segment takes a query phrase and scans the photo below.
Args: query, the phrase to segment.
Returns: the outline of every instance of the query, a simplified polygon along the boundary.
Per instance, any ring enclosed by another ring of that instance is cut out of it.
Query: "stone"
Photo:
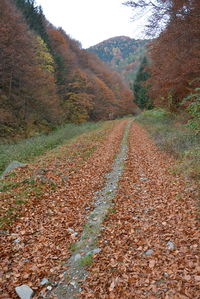
[[[80,254],[76,254],[74,257],[74,260],[75,262],[79,260],[80,258],[81,260],[81,255]]]
[[[49,283],[49,282],[47,278],[43,278],[40,283],[40,285],[44,285]]]
[[[150,249],[146,251],[143,253],[147,256],[151,256],[153,254],[154,250],[152,249]]]
[[[71,281],[70,283],[75,289],[76,287],[76,281]]]
[[[149,178],[142,177],[141,176],[140,181],[147,181],[148,179]]]
[[[20,243],[21,239],[19,238],[15,240],[14,239],[14,243],[17,243],[15,244]]]
[[[172,241],[168,241],[167,244],[168,249],[170,250],[174,250],[175,249],[175,245]]]
[[[22,285],[17,287],[16,286],[15,290],[18,296],[22,299],[31,299],[34,293],[32,289],[27,285]]]
[[[101,249],[100,248],[96,248],[86,253],[86,257],[88,255],[100,253],[101,251]]]
[[[74,237],[75,237],[79,234],[76,232],[75,232],[71,235]]]
[[[5,230],[0,230],[0,235],[3,234],[1,235],[6,235],[7,233],[7,231]]]
[[[10,163],[5,170],[0,178],[3,178],[5,176],[11,171],[17,168],[21,167],[25,167],[28,165],[17,161],[14,161]]]

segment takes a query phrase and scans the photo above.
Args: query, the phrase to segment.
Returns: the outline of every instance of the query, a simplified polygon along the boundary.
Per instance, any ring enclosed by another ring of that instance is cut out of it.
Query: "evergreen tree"
[[[135,101],[141,109],[151,109],[152,107],[152,102],[149,96],[148,95],[148,90],[149,86],[145,82],[149,79],[150,75],[149,71],[147,69],[148,62],[146,57],[144,57],[141,63],[141,65],[138,71],[135,82],[133,84],[133,90],[135,97]]]
[[[41,6],[36,6],[35,1],[36,0],[14,0],[15,3],[18,8],[19,8],[23,15],[27,24],[28,24],[30,29],[34,31],[41,36],[41,37],[49,46],[48,35],[46,31],[45,18]]]

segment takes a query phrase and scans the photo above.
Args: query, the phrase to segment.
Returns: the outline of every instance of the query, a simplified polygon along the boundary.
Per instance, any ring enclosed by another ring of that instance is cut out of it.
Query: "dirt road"
[[[119,185],[118,194],[115,200],[115,209],[104,222],[105,230],[99,241],[99,247],[103,249],[96,257],[95,261],[89,269],[90,274],[85,285],[81,298],[131,298],[140,299],[145,298],[185,299],[187,298],[196,299],[200,298],[200,293],[199,232],[198,227],[199,223],[196,219],[197,205],[194,195],[192,186],[188,186],[182,178],[169,173],[169,169],[173,164],[173,160],[158,149],[149,138],[144,130],[138,125],[134,123],[131,129],[129,139],[129,151],[124,173]]]
[[[199,234],[197,216],[197,205],[195,197],[195,191],[184,179],[169,172],[170,167],[174,165],[173,159],[162,152],[155,146],[146,133],[138,124],[134,123],[129,130],[128,149],[123,173],[115,191],[115,197],[111,199],[113,204],[101,227],[101,232],[95,245],[98,249],[87,262],[80,265],[89,271],[88,275],[76,298],[134,298],[199,299],[200,272],[199,253]],[[59,148],[29,166],[25,169],[17,170],[15,176],[6,178],[5,183],[14,182],[13,187],[2,194],[3,210],[15,208],[16,194],[23,194],[23,200],[26,204],[20,205],[21,216],[9,224],[1,233],[1,299],[18,298],[15,292],[15,287],[24,284],[29,285],[35,292],[34,298],[47,298],[47,290],[53,290],[48,294],[48,298],[57,298],[54,291],[61,280],[66,280],[65,271],[69,268],[67,261],[76,249],[76,243],[80,239],[83,228],[87,226],[88,217],[95,207],[94,195],[106,185],[114,160],[118,159],[120,144],[129,120],[113,121],[97,131],[85,134],[70,144]],[[41,281],[45,278],[49,281],[42,286]],[[111,190],[105,193],[104,197],[110,197]],[[90,242],[89,236],[86,241]]]

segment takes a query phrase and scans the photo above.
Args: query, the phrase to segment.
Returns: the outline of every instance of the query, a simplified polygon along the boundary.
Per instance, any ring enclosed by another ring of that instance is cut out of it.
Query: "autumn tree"
[[[1,28],[0,35],[1,50],[0,55],[0,100],[1,134],[5,136],[14,134],[21,130],[25,136],[29,136],[33,135],[35,131],[52,127],[60,123],[69,122],[75,122],[80,123],[87,120],[93,120],[108,119],[134,112],[133,106],[133,97],[128,87],[124,84],[119,76],[113,72],[101,61],[93,54],[82,49],[80,43],[72,39],[66,34],[62,28],[56,28],[46,20],[40,7],[37,7],[34,0],[0,0],[0,24]]]
[[[1,101],[1,115],[2,127],[11,126],[11,128],[15,128],[16,124],[21,126],[21,128],[25,128],[29,125],[35,122],[40,122],[45,119],[49,122],[55,123],[60,116],[56,115],[53,102],[57,102],[56,90],[54,76],[49,69],[46,68],[49,62],[45,61],[45,59],[49,60],[48,52],[42,41],[37,38],[34,34],[30,32],[20,13],[10,1],[2,0],[0,3],[0,10],[1,14],[0,23],[1,28],[0,35],[1,46],[0,73]]]
[[[37,34],[48,44],[48,35],[46,29],[46,20],[41,7],[36,5],[35,0],[12,0],[14,1],[16,5],[22,13],[26,22],[30,29],[34,31]]]
[[[66,100],[64,104],[64,105],[66,109],[66,114],[65,116],[67,121],[69,121],[79,123],[83,122],[89,119],[89,114],[93,107],[93,100],[95,96],[93,92],[91,78],[82,70],[78,68],[74,72],[70,83],[69,81],[68,87],[68,91],[66,95]]]
[[[200,76],[199,66],[200,62],[200,51],[199,47],[200,41],[200,2],[197,0],[159,0],[153,1],[147,0],[136,0],[134,1],[128,1],[126,4],[132,7],[143,11],[148,8],[152,13],[148,27],[152,32],[161,31],[159,35],[152,43],[149,50],[152,63],[151,66],[151,77],[150,81],[151,85],[150,94],[153,98],[155,104],[164,106],[172,110],[179,109],[181,103],[183,98],[193,90],[189,83]]]

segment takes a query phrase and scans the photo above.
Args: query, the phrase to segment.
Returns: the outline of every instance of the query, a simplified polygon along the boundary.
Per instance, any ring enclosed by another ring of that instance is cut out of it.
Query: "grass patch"
[[[70,248],[71,252],[75,252],[78,248],[77,243],[72,243],[70,246]]]
[[[78,136],[86,132],[99,128],[103,123],[96,123],[88,122],[79,125],[75,124],[67,124],[54,130],[54,131],[48,134],[34,137],[20,141],[16,143],[7,144],[2,142],[0,145],[0,175],[11,161],[15,161],[26,162],[33,158],[42,154],[60,145],[65,143],[66,141]],[[84,153],[89,156],[94,149],[90,149],[88,153]],[[14,177],[14,174],[10,175]]]
[[[19,211],[17,211],[17,209],[13,207],[10,208],[6,211],[5,216],[1,217],[0,218],[0,229],[10,225],[15,221],[17,217],[20,217]]]
[[[113,214],[117,212],[118,211],[114,208],[109,208],[108,213],[109,214]]]
[[[4,181],[0,186],[0,191],[3,192],[5,197],[3,201],[5,205],[5,200],[6,198],[7,202],[3,209],[1,209],[0,225],[0,229],[7,229],[17,218],[22,216],[23,210],[23,206],[24,206],[29,203],[29,199],[33,198],[34,202],[34,203],[40,199],[42,194],[44,193],[45,187],[46,187],[44,183],[33,181],[35,180],[29,179],[27,179],[22,181],[16,182],[9,181],[4,183]],[[21,187],[16,191],[15,189],[16,187]],[[14,194],[14,199],[13,197]]]
[[[9,190],[15,188],[21,184],[20,182],[13,182],[7,181],[9,182],[6,182],[0,185],[0,192],[4,192]]]
[[[183,172],[189,177],[196,179],[200,179],[200,135],[196,134],[195,135],[195,131],[187,127],[179,122],[179,117],[162,109],[153,109],[142,113],[136,117],[136,121],[143,125],[160,148],[173,155],[177,160],[177,164],[173,171],[178,173]]]
[[[91,254],[93,253],[89,254],[81,258],[79,262],[79,265],[83,267],[89,266],[93,261],[93,254]]]
[[[26,201],[20,199],[16,199],[18,200],[15,200],[15,204],[17,205],[21,205],[26,204]]]

